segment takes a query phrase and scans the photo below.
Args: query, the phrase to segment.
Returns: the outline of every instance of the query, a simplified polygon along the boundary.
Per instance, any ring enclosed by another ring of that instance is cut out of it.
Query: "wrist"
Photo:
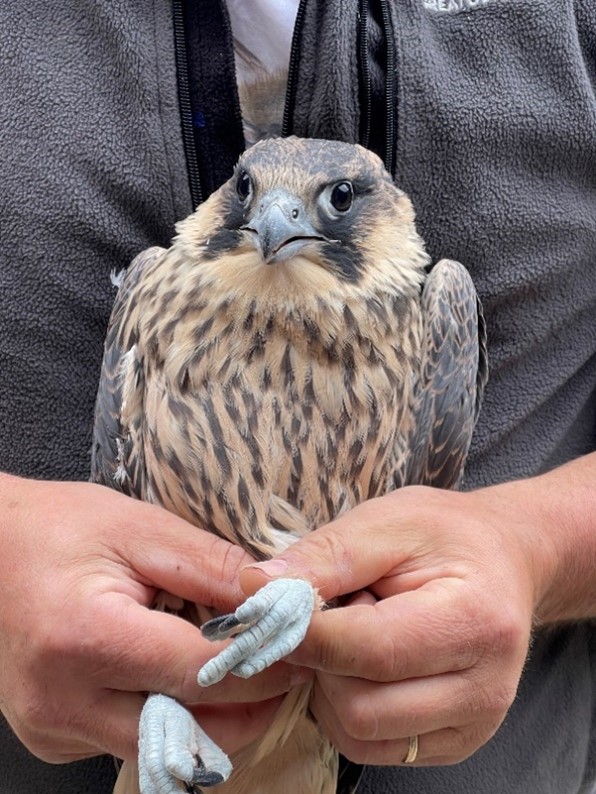
[[[519,580],[520,592],[526,596],[529,610],[531,611],[533,622],[541,622],[540,609],[557,575],[558,561],[557,546],[551,534],[547,531],[548,515],[541,498],[541,484],[537,478],[507,482],[480,491],[488,500],[486,506],[487,512],[492,513],[492,524],[500,528],[501,541],[505,548],[506,555],[510,557],[512,574]]]
[[[532,582],[534,622],[538,626],[558,622],[584,619],[596,616],[596,496],[593,485],[596,475],[596,455],[590,455],[535,478],[508,483],[494,488],[508,504],[507,514],[511,517],[511,529],[529,569]]]

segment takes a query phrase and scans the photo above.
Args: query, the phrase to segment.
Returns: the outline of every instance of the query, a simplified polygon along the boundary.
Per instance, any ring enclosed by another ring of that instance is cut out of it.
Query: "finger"
[[[137,754],[138,722],[144,699],[140,694],[113,692],[109,690],[98,690],[90,703],[78,703],[76,709],[70,704],[63,703],[61,708],[48,699],[48,712],[42,725],[36,722],[23,724],[5,714],[16,735],[37,757],[49,763],[66,763],[107,753],[123,758],[134,760]]]
[[[84,720],[73,719],[69,726],[69,731],[76,731],[77,737],[70,734],[45,734],[36,741],[33,748],[36,755],[49,763],[66,763],[107,753],[121,759],[136,763],[138,752],[138,725],[145,697],[138,694],[124,693],[105,690],[94,703],[92,708],[85,710]],[[283,699],[279,697],[253,704],[200,705],[190,709],[201,726],[226,753],[233,753],[264,734],[271,723]]]
[[[402,567],[407,560],[422,558],[432,549],[432,539],[444,537],[439,528],[449,512],[453,521],[461,518],[461,511],[466,505],[462,501],[462,494],[417,486],[409,486],[375,499],[368,500],[333,521],[302,538],[272,560],[260,563],[252,563],[240,571],[240,582],[245,593],[251,593],[271,579],[286,576],[308,579],[326,600],[365,588],[372,583],[388,577],[404,577],[404,581],[394,586],[392,591],[412,589],[422,583],[414,569],[414,576],[406,576],[409,572]],[[448,573],[448,560],[443,560],[443,575]]]
[[[3,715],[14,733],[21,742],[35,756],[46,763],[55,764],[63,764],[94,757],[105,752],[94,744],[89,744],[69,735],[59,735],[46,731],[39,733],[11,718],[10,714],[3,710]]]
[[[409,736],[392,739],[373,741],[358,740],[347,733],[337,715],[332,704],[320,688],[316,686],[311,703],[311,708],[319,725],[341,753],[354,763],[397,766],[404,765],[409,749]],[[457,728],[448,727],[418,735],[418,752],[414,763],[407,765],[424,766],[449,764],[464,760],[479,746],[472,743],[466,733]]]
[[[117,524],[113,528],[114,539],[113,543],[126,567],[130,567],[142,577],[144,583],[175,594],[183,598],[225,611],[237,606],[244,597],[237,580],[240,567],[251,562],[250,556],[239,547],[198,528],[160,507],[129,498],[110,491],[110,499],[116,498],[121,500],[121,511],[116,513],[114,520]],[[127,524],[127,532],[122,532],[122,523]],[[89,486],[106,491],[102,486]]]
[[[204,689],[197,684],[197,675],[200,667],[215,655],[217,648],[202,637],[199,629],[187,621],[175,615],[151,610],[120,594],[105,594],[101,610],[101,621],[110,627],[104,645],[97,641],[89,644],[94,657],[85,662],[93,665],[95,679],[99,685],[125,691],[160,692],[186,703],[217,701],[246,702],[259,701],[282,693],[312,677],[312,672],[283,663],[275,664],[270,670],[245,681],[230,675],[216,686]]]
[[[257,703],[241,704],[199,705],[190,709],[201,726],[214,741],[228,754],[236,752],[262,736],[270,726],[283,700],[283,695]]]
[[[365,590],[361,590],[349,597],[348,601],[343,605],[348,606],[352,606],[373,605],[379,600],[369,591]]]
[[[261,673],[245,679],[229,674],[221,681],[216,684],[205,688],[201,687],[199,696],[194,699],[192,703],[254,703],[272,698],[286,693],[295,687],[312,681],[314,677],[314,671],[308,668],[292,665],[285,662],[278,662]]]
[[[405,560],[412,552],[412,548],[408,548],[409,541],[402,529],[404,511],[398,515],[396,502],[397,492],[384,497],[367,501],[329,524],[306,536],[291,546],[278,557],[263,563],[252,563],[240,572],[240,582],[245,593],[250,594],[271,579],[284,576],[306,578],[319,590],[322,597],[326,600],[364,588],[381,578]],[[400,543],[396,543],[396,537],[400,537]],[[365,536],[366,543],[361,542]]]
[[[96,744],[103,753],[111,754],[120,759],[136,762],[138,754],[138,728],[141,711],[145,701],[145,696],[138,693],[122,692],[111,690],[104,690],[99,692],[90,714],[90,719],[79,727],[80,734],[86,739],[89,744]]]
[[[257,703],[243,704],[202,704],[188,708],[203,729],[226,753],[233,753],[264,734],[274,717],[283,699],[283,695]],[[96,703],[96,716],[91,724],[80,730],[88,731],[101,750],[122,759],[136,762],[138,751],[138,726],[141,712],[146,697],[128,693],[106,692]]]
[[[473,670],[465,674],[449,673],[428,678],[414,679],[397,683],[375,684],[359,679],[321,674],[317,675],[317,684],[348,734],[359,741],[382,741],[408,737],[415,734],[425,734],[447,728],[458,728],[463,732],[478,734],[482,731],[486,740],[500,724],[515,695],[516,687],[513,681],[506,692],[504,685],[497,686],[491,681],[487,685],[479,671]]]
[[[477,646],[470,643],[471,629],[461,626],[459,631],[455,630],[453,616],[457,611],[457,594],[446,594],[445,589],[429,586],[428,589],[400,595],[369,605],[356,605],[329,610],[313,615],[305,640],[288,658],[294,663],[335,674],[358,677],[375,681],[397,681],[415,677],[434,675],[456,669],[466,669],[478,660]],[[458,622],[465,623],[461,616]]]
[[[91,707],[70,718],[67,733],[46,734],[35,743],[34,752],[41,758],[51,763],[65,763],[107,753],[121,759],[136,763],[138,752],[138,725],[145,697],[139,694],[102,690]],[[257,703],[245,704],[207,704],[189,708],[195,718],[211,738],[228,753],[233,753],[264,734],[283,700],[283,695]]]
[[[415,591],[402,594],[368,605],[332,609],[314,614],[304,642],[287,658],[293,663],[341,675],[348,675],[376,681],[396,681],[471,668],[481,660],[486,664],[495,659],[501,659],[512,669],[521,670],[528,643],[521,635],[525,625],[514,613],[512,608],[502,613],[491,601],[481,602],[461,580],[436,580]]]

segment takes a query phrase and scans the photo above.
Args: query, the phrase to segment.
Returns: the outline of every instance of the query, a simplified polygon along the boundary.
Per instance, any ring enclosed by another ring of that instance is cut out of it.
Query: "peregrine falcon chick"
[[[265,559],[359,503],[411,482],[453,488],[460,480],[486,377],[485,325],[468,271],[454,261],[442,260],[431,269],[408,197],[396,187],[377,156],[359,146],[329,141],[288,138],[261,142],[242,155],[232,178],[178,226],[170,249],[152,248],[136,257],[120,285],[108,330],[96,409],[92,479],[140,499],[157,503],[196,525],[242,546],[257,559]],[[149,697],[140,723],[140,790],[145,794],[191,791],[222,782],[221,791],[245,794],[297,791],[306,794],[336,794],[337,756],[308,713],[309,685],[289,692],[265,738],[236,757],[230,783],[231,764],[179,703],[158,694]],[[230,672],[248,676],[282,657],[301,641],[317,599],[309,583],[284,581],[266,587],[230,616],[214,616],[203,632],[212,639],[238,635],[224,651],[201,670],[198,681],[206,686]]]

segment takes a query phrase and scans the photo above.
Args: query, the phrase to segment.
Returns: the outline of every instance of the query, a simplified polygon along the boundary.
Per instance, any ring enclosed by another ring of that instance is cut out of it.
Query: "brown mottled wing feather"
[[[125,379],[124,369],[128,369],[128,380],[135,383],[140,396],[144,389],[142,363],[134,354],[135,338],[122,339],[122,327],[128,311],[130,294],[146,267],[165,251],[161,248],[153,247],[139,254],[133,261],[121,281],[108,326],[95,409],[91,470],[91,480],[140,498],[143,492],[144,472],[144,462],[142,458],[142,444],[134,444],[134,435],[123,416],[123,390]]]
[[[454,489],[460,481],[479,409],[487,375],[486,334],[482,309],[469,273],[461,264],[450,260],[442,260],[433,267],[426,280],[422,296],[422,307],[424,327],[421,374],[414,393],[414,419],[410,441],[410,453],[408,483]]]

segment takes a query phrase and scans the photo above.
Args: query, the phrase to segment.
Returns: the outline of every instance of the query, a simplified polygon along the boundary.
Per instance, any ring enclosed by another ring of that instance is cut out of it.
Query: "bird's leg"
[[[151,694],[148,698],[142,711],[139,727],[139,782],[141,794],[179,794],[183,792],[197,792],[196,786],[203,788],[211,787],[227,780],[233,768],[226,754],[207,736],[194,719],[190,712],[174,699],[160,694]]]
[[[278,579],[269,583],[248,599],[232,614],[216,617],[200,627],[203,634],[209,640],[216,641],[236,635],[232,643],[200,669],[197,682],[202,686],[209,686],[219,681],[229,672],[244,678],[257,674],[294,650],[304,638],[317,600],[316,592],[309,582],[299,579]]]
[[[295,649],[304,637],[317,601],[316,592],[307,581],[294,579],[280,579],[269,583],[246,601],[232,614],[218,617],[205,623],[201,629],[204,636],[214,641],[235,635],[233,642],[199,670],[198,681],[201,686],[209,686],[220,680],[229,672],[247,678],[263,670]],[[188,710],[175,700],[164,695],[151,694],[142,711],[139,729],[139,781],[141,794],[178,794],[182,791],[193,792],[225,782],[231,774],[232,765],[225,753],[205,734]]]

